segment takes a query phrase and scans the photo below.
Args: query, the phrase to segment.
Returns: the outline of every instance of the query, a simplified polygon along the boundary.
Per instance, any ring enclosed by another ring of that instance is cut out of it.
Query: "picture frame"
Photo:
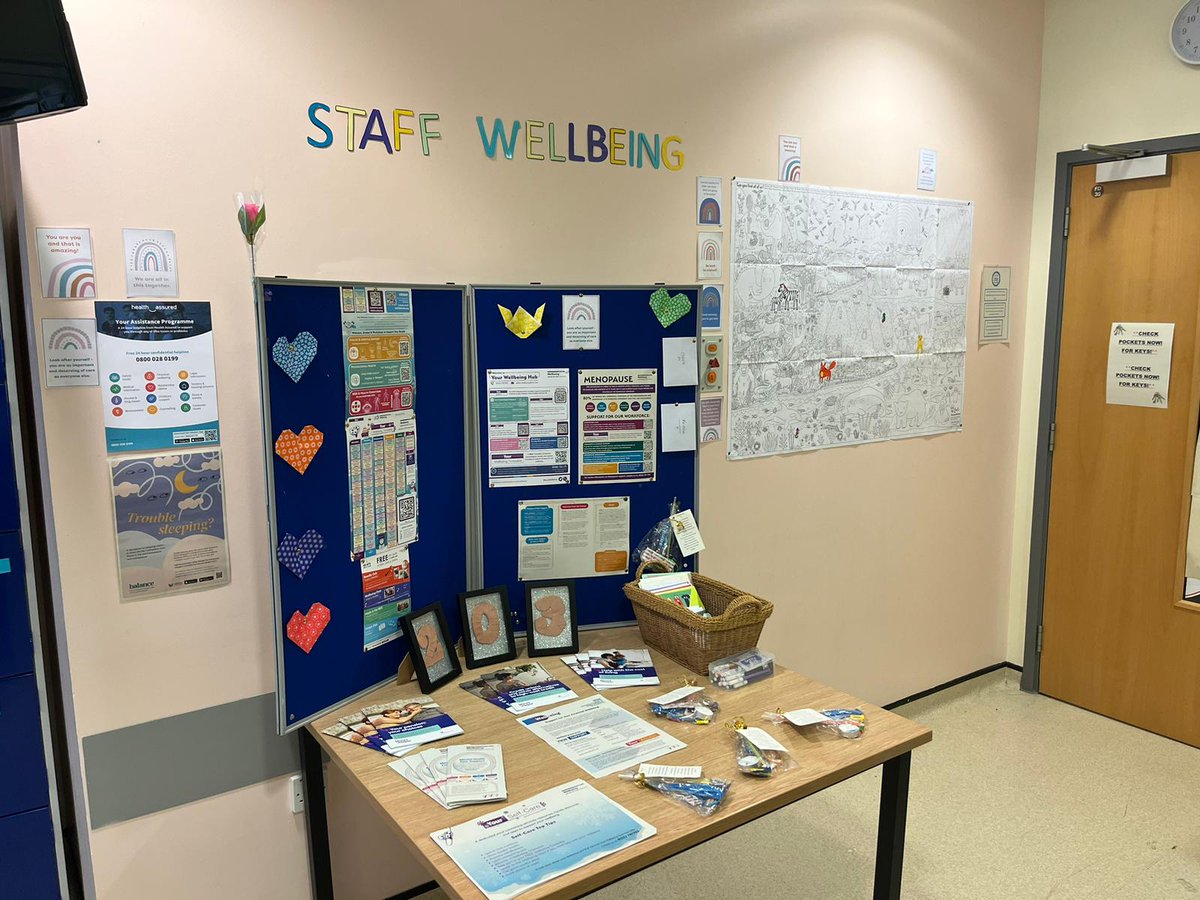
[[[450,640],[446,617],[440,600],[400,617],[400,624],[410,649],[410,654],[421,690],[426,694],[459,677],[463,671],[455,649],[455,644]]]
[[[506,585],[458,593],[458,604],[463,630],[463,642],[466,667],[472,669],[516,659],[517,652],[510,605]]]
[[[573,578],[552,581],[526,582],[526,614],[527,656],[534,657],[572,654],[578,652],[579,643],[575,585]]]

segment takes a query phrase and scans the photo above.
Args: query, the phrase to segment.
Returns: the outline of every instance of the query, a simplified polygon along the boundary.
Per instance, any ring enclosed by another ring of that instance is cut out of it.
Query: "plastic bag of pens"
[[[763,718],[777,724],[786,722],[802,730],[810,726],[830,732],[847,739],[856,739],[862,736],[867,724],[867,718],[861,709],[834,708],[819,710],[805,708],[786,712],[777,709],[774,713],[764,713]]]
[[[639,769],[626,771],[619,776],[621,780],[633,782],[639,787],[654,790],[690,808],[701,817],[710,816],[718,809],[727,795],[731,782],[720,779],[701,777],[701,766],[687,767],[643,764]]]
[[[790,770],[796,766],[787,749],[762,728],[747,726],[743,719],[739,718],[729,723],[736,743],[736,759],[739,770],[744,774],[755,777],[768,777]]]
[[[648,531],[635,548],[635,560],[640,564],[650,564],[668,572],[675,572],[683,569],[684,560],[676,542],[669,517],[679,512],[678,499],[673,499],[670,505],[668,517],[661,520]]]
[[[704,689],[699,686],[686,686],[648,700],[652,714],[658,717],[663,717],[673,721],[691,724],[706,725],[715,720],[720,708],[718,702],[704,693]]]

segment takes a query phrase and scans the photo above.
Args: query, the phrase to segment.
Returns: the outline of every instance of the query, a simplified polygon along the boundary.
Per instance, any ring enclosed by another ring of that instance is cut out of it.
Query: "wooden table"
[[[911,750],[932,740],[932,730],[778,666],[774,676],[735,691],[710,690],[722,706],[717,722],[706,727],[653,718],[646,701],[696,676],[652,650],[661,686],[605,691],[605,696],[685,742],[689,746],[654,762],[703,766],[704,774],[734,782],[724,804],[707,819],[659,794],[611,776],[590,781],[598,789],[658,829],[655,836],[540,885],[521,896],[567,898],[587,893],[757,818],[877,766],[883,766],[874,897],[898,900],[900,894]],[[314,722],[300,733],[317,898],[333,897],[325,814],[322,751],[370,799],[406,846],[450,897],[477,900],[484,896],[448,856],[431,841],[429,833],[471,820],[487,807],[474,805],[446,811],[388,767],[393,757],[321,734],[321,729],[362,706],[420,694],[416,683],[379,689]],[[447,743],[501,743],[503,748],[509,800],[493,805],[497,809],[587,774],[518,723],[517,717],[449,683],[432,695],[465,731]],[[858,707],[866,713],[869,725],[860,740],[846,740],[819,730],[766,725],[790,751],[797,767],[764,780],[742,775],[736,768],[733,739],[724,724],[738,716],[757,726],[763,712],[776,709]],[[644,647],[636,627],[581,632],[581,650]],[[595,692],[555,656],[537,660],[584,699]]]

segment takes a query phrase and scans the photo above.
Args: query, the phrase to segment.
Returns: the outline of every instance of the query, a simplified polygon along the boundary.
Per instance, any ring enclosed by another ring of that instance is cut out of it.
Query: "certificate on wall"
[[[488,487],[505,487],[570,483],[570,437],[569,370],[565,368],[531,369],[489,369],[486,374],[488,428],[487,439]]]
[[[609,497],[553,500],[524,500],[518,502],[518,580],[594,577],[627,572],[630,552],[630,517],[628,497]]]
[[[96,301],[98,363],[103,391],[106,442],[108,453],[190,447],[220,443],[210,303],[203,302]]]
[[[430,834],[431,840],[449,856],[489,900],[505,900],[652,836],[658,831],[590,785],[577,779],[502,809],[489,809],[477,818]]]
[[[580,369],[579,374],[579,484],[655,481],[658,369]]]
[[[117,540],[118,572],[121,599],[134,599],[199,591],[228,584],[230,577],[224,513],[221,456],[216,450],[202,453],[164,454],[109,459]]]

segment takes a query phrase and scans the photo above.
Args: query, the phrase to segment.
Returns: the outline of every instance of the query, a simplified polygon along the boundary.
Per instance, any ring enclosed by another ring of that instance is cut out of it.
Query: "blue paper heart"
[[[277,556],[280,562],[302,580],[311,566],[317,554],[323,549],[324,543],[322,535],[314,529],[309,529],[298,539],[290,533],[286,533],[280,542],[277,552]]]
[[[281,335],[272,346],[272,357],[274,362],[297,384],[317,354],[318,343],[314,336],[306,331],[298,334],[294,341],[290,343]]]

